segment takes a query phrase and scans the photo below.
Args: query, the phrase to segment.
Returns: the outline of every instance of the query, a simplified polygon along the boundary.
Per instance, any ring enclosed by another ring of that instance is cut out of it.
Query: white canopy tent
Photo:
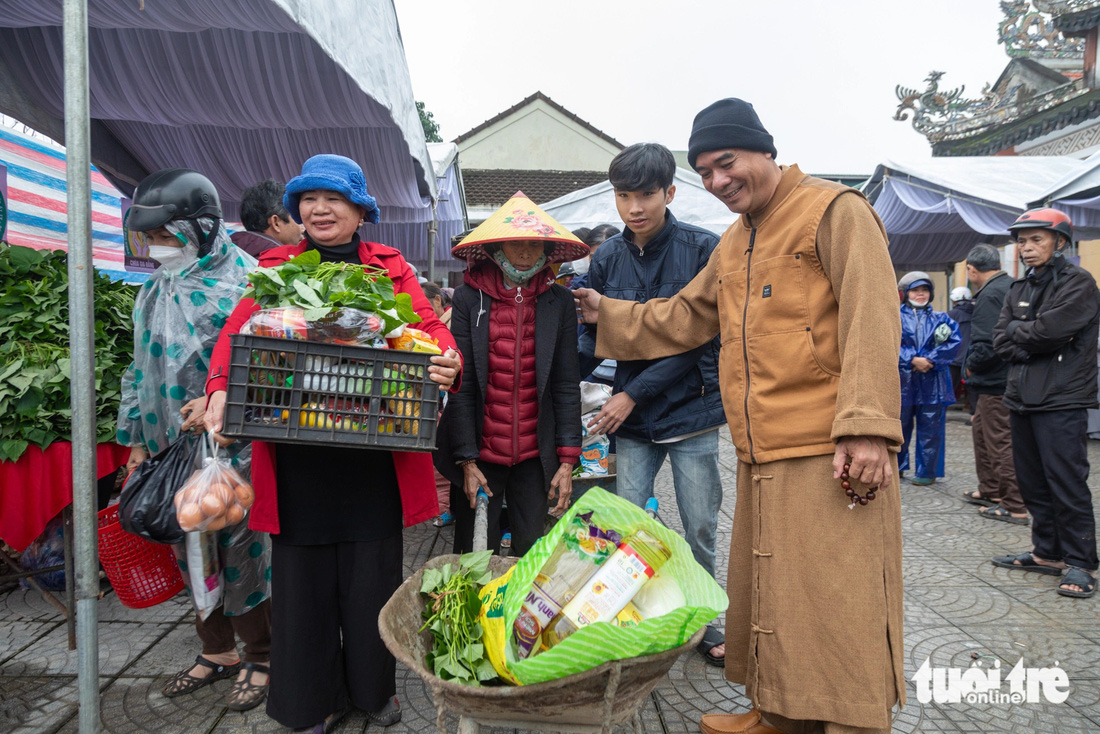
[[[236,221],[240,194],[248,186],[269,177],[285,181],[299,172],[304,159],[318,153],[338,153],[356,160],[364,168],[370,193],[380,201],[382,222],[411,222],[410,210],[430,213],[436,182],[415,105],[392,0],[181,0],[141,3],[134,0],[88,0],[89,72],[92,158],[98,169],[126,195],[151,171],[174,166],[194,168],[209,176],[221,194],[226,218]],[[57,140],[63,140],[63,66],[61,1],[0,0],[0,111]]]
[[[679,221],[695,225],[721,235],[738,217],[705,189],[697,173],[677,167],[674,179],[676,190],[673,202],[668,206]],[[616,209],[612,187],[608,180],[573,192],[541,205],[542,209],[567,228],[594,227],[600,224],[610,223],[622,228],[622,221]]]
[[[911,162],[887,161],[877,167],[872,177],[864,186],[864,191],[882,219],[890,239],[890,253],[895,266],[900,269],[942,270],[963,259],[973,245],[983,242],[1007,243],[1007,227],[1034,201],[1055,184],[1085,170],[1085,162],[1069,157],[995,157],[940,157]]]
[[[1074,222],[1075,230],[1086,235],[1100,233],[1100,153],[1095,153],[1083,161],[1080,169],[1068,174],[1053,185],[1029,205],[1033,207],[1044,206],[1052,206],[1066,212]]]
[[[423,276],[429,277],[429,270],[433,271],[437,281],[441,273],[465,269],[465,262],[454,259],[450,253],[450,239],[466,229],[468,220],[457,148],[455,143],[428,143],[427,147],[432,163],[438,198],[434,213],[431,207],[410,211],[411,221],[407,223],[388,223],[384,220],[378,225],[364,227],[365,236],[401,249],[405,258],[416,267]],[[428,251],[429,235],[428,224],[434,220],[436,224],[434,259],[429,263]]]

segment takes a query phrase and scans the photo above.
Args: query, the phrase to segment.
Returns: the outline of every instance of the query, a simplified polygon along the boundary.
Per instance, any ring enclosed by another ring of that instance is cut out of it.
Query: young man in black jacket
[[[641,507],[653,494],[654,480],[667,455],[671,461],[676,496],[685,537],[698,563],[714,576],[717,526],[722,490],[718,461],[718,427],[726,423],[719,388],[718,372],[719,338],[683,354],[658,359],[617,362],[612,396],[588,428],[594,432],[616,434],[616,493]],[[674,198],[675,158],[665,146],[646,143],[630,146],[614,158],[608,171],[625,231],[606,240],[592,258],[587,286],[610,297],[641,302],[674,296],[705,267],[719,240],[715,234],[678,221],[667,208]],[[711,665],[724,665],[724,640],[721,633],[709,626],[699,650]],[[600,362],[590,358],[595,338],[583,338],[581,374],[587,374]],[[594,337],[595,326],[589,326],[589,337]]]
[[[993,349],[994,329],[1012,281],[1009,275],[1001,269],[1000,253],[989,244],[979,244],[967,254],[966,269],[968,280],[977,289],[970,328],[970,341],[964,364],[967,371],[967,390],[973,405],[972,428],[976,471],[979,482],[978,490],[964,490],[963,497],[969,502],[983,506],[981,517],[1018,524],[1028,524],[1028,514],[1017,483],[1013,459],[1009,409],[1002,402],[1009,365]]]
[[[1011,227],[1028,273],[1010,286],[994,334],[994,349],[1009,365],[1003,402],[1011,412],[1011,428],[1016,471],[1024,501],[1032,517],[1033,552],[993,558],[994,565],[1059,576],[1068,568],[1057,593],[1072,597],[1090,597],[1095,593],[1098,562],[1092,499],[1087,483],[1089,468],[1086,451],[1087,409],[1097,407],[1097,366],[1095,352],[1100,324],[1100,295],[1091,274],[1066,260],[1062,250],[1073,238],[1072,222],[1064,213],[1050,208],[1025,212]]]

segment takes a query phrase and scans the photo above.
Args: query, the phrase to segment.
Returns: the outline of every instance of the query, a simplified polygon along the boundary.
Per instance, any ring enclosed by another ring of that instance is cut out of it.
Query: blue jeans
[[[715,573],[715,562],[717,523],[722,497],[722,488],[718,462],[718,428],[675,443],[659,444],[617,436],[616,465],[616,494],[642,508],[653,493],[654,480],[667,455],[671,461],[677,502],[686,540],[696,560],[712,577]]]

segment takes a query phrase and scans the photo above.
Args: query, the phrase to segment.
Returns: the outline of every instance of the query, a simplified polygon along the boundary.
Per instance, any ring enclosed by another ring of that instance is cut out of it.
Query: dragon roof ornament
[[[1055,27],[1053,16],[1076,11],[1100,4],[1083,0],[1000,0],[1000,7],[1005,16],[999,27],[999,43],[1003,43],[1009,56],[1015,58],[1048,59],[1082,59],[1084,52],[1084,38],[1067,39]]]
[[[964,97],[965,85],[942,91],[938,85],[945,72],[933,71],[925,80],[927,87],[924,91],[899,85],[895,89],[899,103],[893,119],[902,121],[912,118],[912,126],[934,143],[965,138],[1062,104],[1089,91],[1082,80],[1076,80],[1034,95],[1018,83],[995,89],[987,83],[977,98]],[[1065,38],[1055,27],[1055,17],[1100,7],[1100,0],[999,0],[1005,17],[999,27],[999,42],[1004,44],[1009,57],[1039,60],[1084,60],[1084,38]]]

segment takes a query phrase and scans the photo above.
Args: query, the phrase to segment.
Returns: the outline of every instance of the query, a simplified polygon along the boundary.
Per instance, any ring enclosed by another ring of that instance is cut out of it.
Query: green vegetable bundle
[[[385,334],[401,325],[417,323],[422,320],[412,307],[410,294],[395,292],[393,282],[381,268],[349,263],[322,262],[318,251],[308,251],[282,264],[269,268],[260,268],[248,275],[249,285],[244,294],[244,298],[253,298],[263,309],[292,307],[304,309],[306,321],[315,321],[323,318],[336,308],[345,307],[375,313],[383,320]]]
[[[461,555],[457,569],[449,563],[437,569],[425,570],[420,592],[428,597],[423,615],[426,621],[419,631],[430,629],[434,638],[433,650],[427,654],[427,665],[439,678],[474,685],[498,677],[486,655],[482,629],[478,619],[481,608],[480,589],[492,579],[488,567],[491,550]]]
[[[0,416],[0,460],[16,461],[31,444],[44,449],[57,440],[71,441],[71,413],[67,253],[63,251],[42,251],[0,243]],[[97,439],[101,442],[113,440],[119,405],[121,379],[133,353],[132,312],[136,288],[96,273],[94,281],[95,374]]]

